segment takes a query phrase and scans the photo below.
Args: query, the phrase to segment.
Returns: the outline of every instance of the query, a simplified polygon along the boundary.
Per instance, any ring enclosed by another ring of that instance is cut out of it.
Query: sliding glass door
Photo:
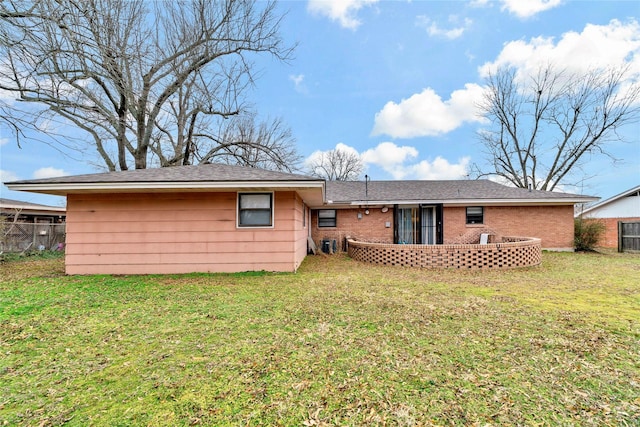
[[[442,242],[438,237],[441,232],[441,227],[439,227],[438,212],[437,206],[424,206],[417,205],[413,206],[395,206],[395,243],[402,244],[435,244]]]

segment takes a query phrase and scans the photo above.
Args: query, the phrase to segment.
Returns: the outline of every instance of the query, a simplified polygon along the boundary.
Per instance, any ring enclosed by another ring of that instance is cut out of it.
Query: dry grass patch
[[[438,271],[364,265],[343,257],[308,257],[297,274],[275,274],[60,277],[60,260],[44,261],[33,275],[24,271],[24,278],[10,265],[0,280],[0,425],[276,425],[632,425],[640,423],[640,311],[639,255],[545,254],[542,267],[504,272]]]

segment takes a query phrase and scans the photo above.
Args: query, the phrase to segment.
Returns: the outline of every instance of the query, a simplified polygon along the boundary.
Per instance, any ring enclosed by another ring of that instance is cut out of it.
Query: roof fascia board
[[[24,212],[26,211],[41,212],[66,212],[66,207],[57,207],[53,206],[49,207],[37,207],[21,205],[9,204],[4,204],[0,206],[0,209],[7,209],[20,210]]]
[[[525,205],[548,204],[566,204],[581,203],[599,200],[595,197],[583,196],[585,197],[559,198],[537,199],[471,199],[437,200],[378,200],[343,202],[333,202],[329,201],[328,204],[338,206],[338,205],[354,207],[359,206],[382,205],[394,205],[423,204],[442,204],[446,206],[492,205],[507,205],[520,204]]]

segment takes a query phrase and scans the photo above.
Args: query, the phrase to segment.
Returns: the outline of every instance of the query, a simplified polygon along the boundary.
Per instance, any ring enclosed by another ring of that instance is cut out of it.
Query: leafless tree
[[[487,90],[483,101],[479,106],[482,113],[491,123],[491,128],[480,131],[479,138],[483,144],[492,169],[479,175],[496,175],[510,182],[517,187],[551,191],[558,185],[566,181],[572,172],[591,155],[602,154],[611,157],[606,143],[621,139],[619,130],[627,124],[639,121],[640,85],[627,82],[627,69],[592,70],[582,74],[571,74],[549,65],[540,69],[538,73],[524,80],[514,69],[501,69],[487,77]]]
[[[184,146],[182,164],[199,163],[223,163],[290,172],[298,171],[301,158],[295,147],[295,141],[290,130],[280,118],[269,120],[259,121],[255,115],[248,114],[231,118],[220,125],[220,130],[214,135],[208,133],[190,132],[187,142]]]
[[[109,170],[127,170],[131,163],[137,168],[143,168],[156,157],[162,165],[191,163],[193,135],[211,133],[223,119],[247,113],[242,96],[255,80],[252,59],[255,55],[267,54],[284,61],[290,58],[291,48],[285,46],[279,35],[281,16],[277,15],[274,1],[260,2],[253,0],[204,0],[147,2],[143,0],[36,0],[29,2],[6,0],[0,3],[0,89],[14,93],[17,99],[32,106],[32,125],[35,129],[44,121],[54,119],[70,122],[91,138],[93,147]],[[18,108],[11,109],[18,120]],[[206,150],[201,138],[199,150]],[[4,118],[14,124],[12,117]]]
[[[364,169],[363,163],[360,157],[356,153],[338,149],[318,153],[308,166],[309,174],[318,177],[333,181],[354,181],[359,179]]]

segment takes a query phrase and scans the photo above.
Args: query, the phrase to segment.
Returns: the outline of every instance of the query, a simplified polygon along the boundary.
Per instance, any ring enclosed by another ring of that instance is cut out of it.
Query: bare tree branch
[[[338,149],[318,153],[316,158],[312,159],[308,167],[308,174],[332,181],[352,181],[359,180],[364,169],[364,165],[360,157],[355,153]]]
[[[182,157],[184,163],[189,163],[193,134],[214,133],[217,120],[201,120],[206,115],[224,117],[245,113],[242,96],[254,81],[253,56],[267,54],[283,61],[290,59],[292,48],[285,47],[278,31],[282,17],[277,14],[274,1],[238,0],[194,0],[185,2],[132,0],[35,0],[31,2],[4,0],[0,4],[0,89],[13,93],[27,111],[30,105],[42,105],[49,116],[63,118],[91,136],[93,147],[109,170],[146,167],[150,158],[158,158],[160,164],[175,164],[169,160]],[[11,118],[3,117],[5,121],[16,124]]]
[[[490,128],[481,130],[478,135],[493,170],[478,171],[480,176],[497,175],[517,186],[551,191],[581,165],[587,156],[599,154],[609,155],[606,143],[620,139],[618,131],[625,125],[636,122],[640,119],[640,85],[636,83],[627,83],[628,69],[593,70],[579,75],[557,70],[550,64],[541,69],[526,82],[519,81],[514,69],[502,69],[488,76],[485,97],[479,107],[482,113],[492,124]]]

